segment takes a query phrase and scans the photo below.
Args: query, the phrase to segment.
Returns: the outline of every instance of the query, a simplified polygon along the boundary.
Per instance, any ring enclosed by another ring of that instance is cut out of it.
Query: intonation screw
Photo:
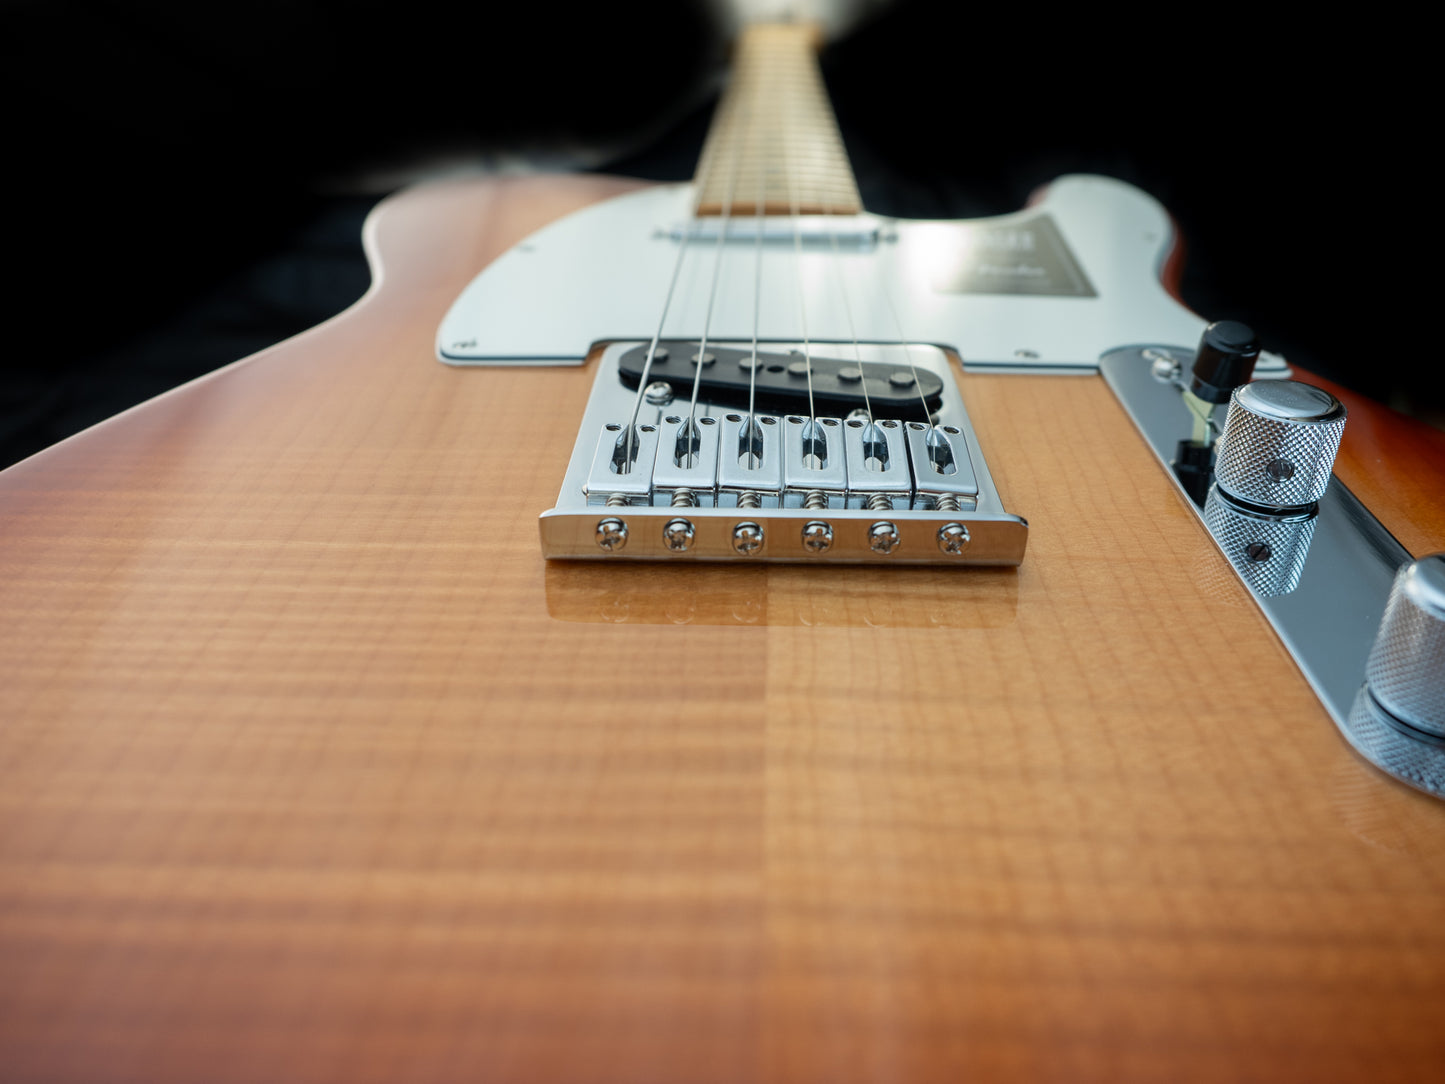
[[[750,555],[756,552],[762,547],[764,539],[764,533],[761,525],[754,522],[744,522],[736,525],[733,531],[732,544],[735,551],[743,555]]]
[[[833,540],[833,528],[825,521],[810,521],[803,526],[801,534],[803,547],[808,551],[814,553],[823,553],[831,547]]]
[[[963,552],[970,540],[969,532],[966,527],[959,523],[949,523],[939,528],[937,534],[938,548],[947,555],[957,555]]]
[[[873,552],[884,555],[891,553],[899,544],[901,539],[898,528],[893,522],[881,521],[872,525],[869,530],[869,542],[870,548]]]
[[[657,406],[667,406],[674,400],[674,392],[671,384],[666,381],[655,381],[648,384],[644,391],[644,398],[649,404]]]
[[[663,527],[663,537],[666,547],[673,552],[682,552],[691,548],[695,537],[695,529],[692,523],[686,519],[679,518],[670,521]]]
[[[628,528],[622,520],[614,517],[610,517],[601,520],[597,525],[595,533],[595,539],[599,547],[608,552],[615,552],[625,547],[628,535]]]

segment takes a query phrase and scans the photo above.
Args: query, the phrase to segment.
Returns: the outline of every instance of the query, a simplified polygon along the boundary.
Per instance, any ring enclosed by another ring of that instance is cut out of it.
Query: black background
[[[448,160],[558,163],[663,180],[690,177],[726,61],[726,31],[709,7],[672,0],[611,4],[306,3],[10,3],[1,9],[10,152],[6,181],[9,346],[0,383],[0,463],[10,462],[148,396],[322,321],[358,297],[369,280],[358,240],[362,218],[390,181]],[[1131,17],[1092,10],[1064,16],[1023,8],[964,13],[959,5],[902,0],[874,13],[824,52],[823,68],[868,209],[908,217],[964,217],[1017,210],[1035,187],[1066,171],[1109,173],[1145,189],[1169,207],[1186,239],[1185,301],[1204,316],[1244,319],[1289,360],[1438,423],[1443,399],[1431,374],[1430,223],[1423,205],[1423,141],[1398,134],[1418,104],[1382,59],[1390,46],[1363,23],[1306,27],[1257,13],[1172,9]]]

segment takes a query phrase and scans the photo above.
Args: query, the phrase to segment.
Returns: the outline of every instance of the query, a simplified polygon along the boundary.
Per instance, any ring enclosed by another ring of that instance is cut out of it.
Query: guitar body
[[[443,184],[385,202],[367,226],[375,284],[363,301],[325,325],[102,424],[0,474],[0,1077],[8,1081],[523,1081],[1396,1080],[1433,1078],[1445,1064],[1445,805],[1382,776],[1351,752],[1249,596],[1099,377],[955,373],[1002,497],[1031,523],[1028,557],[1017,569],[544,563],[536,517],[555,500],[594,367],[456,369],[431,360],[438,322],[475,272],[547,222],[636,186],[627,180],[560,178]],[[1445,547],[1445,461],[1438,439],[1394,424],[1383,463],[1379,415],[1355,402],[1340,475],[1412,551]]]

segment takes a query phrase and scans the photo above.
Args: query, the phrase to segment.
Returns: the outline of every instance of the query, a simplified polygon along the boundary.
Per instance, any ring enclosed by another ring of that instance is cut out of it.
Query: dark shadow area
[[[3,13],[3,70],[13,124],[7,195],[14,346],[0,375],[0,464],[11,462],[147,397],[321,322],[355,300],[368,283],[359,230],[368,207],[401,180],[451,168],[586,168],[662,180],[691,176],[725,60],[726,43],[710,6],[663,0],[618,5],[564,4],[455,7],[433,1],[340,3],[312,2],[199,5],[164,3],[8,4]],[[1424,247],[1405,207],[1424,171],[1377,121],[1390,92],[1361,61],[1380,45],[1358,26],[1317,32],[1306,50],[1288,28],[1227,35],[1108,25],[1093,13],[1043,21],[1016,11],[961,15],[943,2],[889,4],[824,53],[823,67],[868,208],[909,217],[960,217],[1011,211],[1060,172],[1104,172],[1146,189],[1170,208],[1188,242],[1183,296],[1198,313],[1253,323],[1269,348],[1314,371],[1439,423],[1442,401],[1425,368]]]

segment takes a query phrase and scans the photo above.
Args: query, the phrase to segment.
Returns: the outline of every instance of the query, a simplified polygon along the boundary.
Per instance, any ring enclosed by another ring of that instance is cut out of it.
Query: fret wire
[[[724,102],[763,99],[760,88],[768,90],[769,108],[757,107],[744,123],[745,114],[739,109],[723,109],[711,131],[696,178],[696,210],[699,215],[719,215],[728,199],[726,179],[732,166],[743,178],[733,191],[757,181],[757,171],[766,172],[777,165],[780,147],[773,141],[754,140],[748,129],[776,133],[785,121],[788,129],[788,172],[795,190],[787,195],[765,191],[763,213],[792,214],[794,207],[808,213],[857,214],[861,209],[857,189],[805,28],[801,27],[755,27],[743,33],[733,82]]]

